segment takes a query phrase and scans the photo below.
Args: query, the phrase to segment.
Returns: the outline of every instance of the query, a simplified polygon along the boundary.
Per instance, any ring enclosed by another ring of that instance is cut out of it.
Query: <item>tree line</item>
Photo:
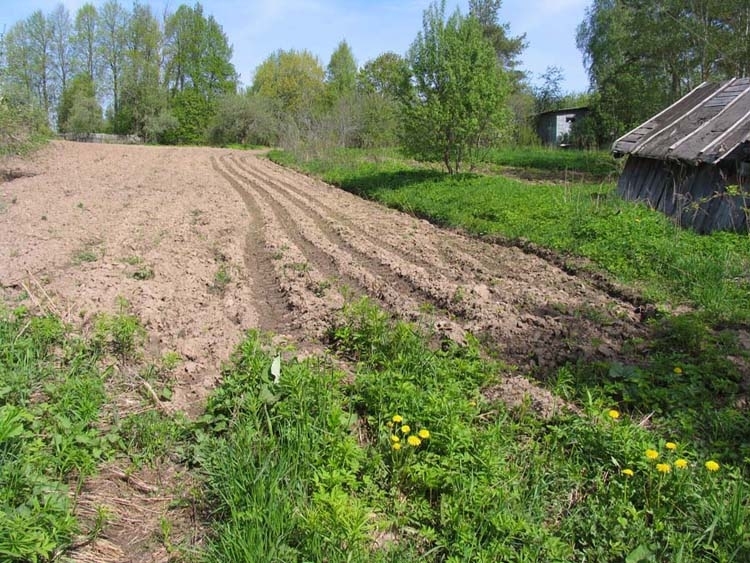
[[[117,0],[109,0],[98,8],[90,3],[85,4],[72,16],[62,3],[47,15],[39,9],[26,19],[16,23],[3,35],[0,62],[0,76],[5,103],[20,107],[32,105],[39,108],[61,132],[88,132],[105,130],[120,134],[135,134],[152,141],[171,142],[196,142],[201,140],[214,106],[221,96],[234,93],[237,86],[237,74],[231,62],[232,50],[220,25],[197,4],[193,7],[182,5],[174,12],[157,17],[148,5],[137,2],[128,10]],[[106,115],[102,110],[102,102],[106,103]]]
[[[128,10],[117,0],[108,0],[103,5],[85,4],[72,16],[62,4],[46,15],[40,10],[9,28],[0,42],[0,107],[31,116],[35,107],[61,132],[83,133],[99,131],[138,135],[151,142],[278,145],[312,154],[335,147],[403,146],[413,157],[442,161],[449,171],[458,171],[463,163],[475,161],[486,148],[502,143],[536,143],[534,115],[565,106],[590,105],[591,115],[575,125],[572,142],[581,146],[604,146],[704,80],[747,74],[750,57],[750,7],[745,0],[592,0],[576,38],[590,76],[590,92],[566,95],[562,89],[562,70],[550,66],[535,88],[518,63],[527,45],[525,35],[514,36],[500,18],[502,0],[470,0],[468,13],[447,12],[445,0],[437,0],[424,11],[422,28],[406,54],[386,52],[359,66],[347,41],[340,42],[326,66],[309,51],[277,50],[256,69],[251,85],[241,89],[231,59],[233,50],[220,24],[198,4],[158,15],[137,0]]]

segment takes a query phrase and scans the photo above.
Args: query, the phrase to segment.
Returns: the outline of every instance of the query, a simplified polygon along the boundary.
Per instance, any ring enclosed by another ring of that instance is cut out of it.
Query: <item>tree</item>
[[[280,50],[268,57],[256,70],[251,91],[256,94],[274,101],[279,115],[284,115],[298,116],[303,113],[307,114],[314,113],[319,107],[325,87],[324,80],[325,72],[317,58],[308,51],[286,51]]]
[[[61,95],[57,110],[57,123],[58,131],[64,133],[69,132],[73,132],[70,128],[69,123],[71,115],[75,106],[89,110],[98,107],[98,122],[101,122],[101,109],[96,101],[95,84],[86,71],[77,75],[70,80],[67,87],[63,91]],[[93,100],[93,105],[89,100]],[[92,113],[97,113],[95,109]]]
[[[214,20],[213,16],[204,17],[202,7],[198,2],[193,9],[182,4],[176,12],[168,17],[165,22],[164,43],[165,60],[164,64],[166,85],[173,94],[189,89],[194,89],[207,99],[234,92],[236,88],[237,74],[231,62],[232,49],[220,25]]]
[[[99,30],[98,41],[98,49],[107,71],[107,76],[110,83],[110,88],[112,103],[112,115],[118,114],[120,103],[121,76],[124,63],[125,33],[128,17],[127,13],[117,0],[109,0],[102,6],[97,26]]]
[[[542,85],[536,88],[534,92],[536,113],[541,113],[547,111],[560,109],[561,103],[564,97],[562,89],[562,82],[564,78],[563,72],[561,68],[556,66],[548,66],[545,72],[541,77],[542,81]]]
[[[358,84],[357,88],[361,105],[359,140],[361,145],[365,147],[394,146],[403,133],[402,120],[403,107],[412,98],[411,73],[408,62],[401,56],[391,52],[386,52],[365,64],[359,73],[357,80]]]
[[[73,70],[73,58],[71,38],[73,28],[69,13],[63,4],[58,4],[48,18],[48,22],[50,29],[52,48],[52,65],[60,92],[64,91],[67,86],[67,81]]]
[[[88,135],[100,131],[103,125],[102,120],[102,109],[95,97],[82,97],[76,99],[72,105],[69,117],[66,123],[66,131],[78,135]]]
[[[26,20],[25,25],[19,29],[27,36],[21,39],[28,46],[29,69],[32,74],[32,82],[36,97],[41,103],[45,113],[49,116],[55,96],[55,85],[52,70],[52,31],[48,21],[41,10],[37,10]]]
[[[440,3],[433,3],[424,13],[422,30],[410,48],[408,56],[414,78],[416,95],[406,111],[404,146],[408,152],[421,159],[442,160],[450,174],[458,172],[463,161],[473,162],[480,148],[490,143],[503,130],[506,114],[504,104],[510,89],[508,77],[498,63],[494,49],[484,36],[481,25],[475,17],[463,17],[458,10],[445,21],[445,0]]]
[[[221,96],[234,93],[236,88],[236,72],[230,60],[232,52],[226,36],[212,16],[205,18],[201,4],[196,4],[194,8],[183,5],[166,19],[164,43],[165,60],[164,64],[166,85],[170,93],[169,103],[172,113],[181,124],[174,132],[174,140],[178,142],[194,143],[202,141],[216,109],[216,100]]]
[[[160,85],[160,57],[161,33],[158,22],[152,14],[150,6],[136,3],[125,27],[123,47],[121,97],[115,112],[114,129],[116,133],[143,135],[147,118],[157,114],[166,108],[166,100]]]
[[[745,75],[750,68],[750,10],[746,0],[594,0],[578,29],[577,43],[584,56],[592,90],[596,93],[592,103],[591,117],[600,143],[607,143],[660,110],[706,80],[719,80]]]
[[[97,9],[92,4],[88,3],[82,6],[76,14],[74,26],[74,32],[71,38],[72,48],[76,59],[80,68],[87,73],[92,81],[96,80],[99,76],[98,67],[98,56],[96,50],[97,38],[99,30],[97,25],[98,19]]]
[[[244,94],[230,94],[219,99],[216,113],[211,122],[208,135],[210,142],[217,145],[224,145],[234,143],[245,145],[251,144],[272,145],[278,141],[277,122],[273,114],[271,101],[260,96],[248,93]]]
[[[475,17],[480,23],[485,37],[492,45],[503,68],[510,73],[514,81],[514,87],[518,88],[525,74],[516,69],[520,63],[519,57],[527,47],[526,34],[513,37],[509,35],[510,28],[508,23],[499,23],[499,13],[502,6],[502,0],[469,0],[469,15]]]
[[[346,95],[352,94],[356,88],[357,70],[357,65],[350,47],[344,39],[339,44],[337,48],[332,55],[326,71],[326,79],[328,87],[333,99]]]
[[[411,75],[408,61],[399,55],[391,52],[386,52],[365,64],[358,75],[358,88],[360,92],[368,94],[375,93],[395,101],[405,101],[411,93]]]

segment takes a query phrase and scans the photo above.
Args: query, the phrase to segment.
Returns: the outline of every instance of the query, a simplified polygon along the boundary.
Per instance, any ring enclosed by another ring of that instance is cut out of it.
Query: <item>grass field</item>
[[[750,560],[750,417],[740,401],[747,392],[737,362],[745,361],[736,330],[748,322],[747,237],[723,234],[703,238],[681,231],[645,207],[617,201],[609,184],[549,185],[478,176],[451,178],[386,151],[368,155],[349,150],[328,161],[293,163],[358,193],[438,222],[505,241],[527,240],[571,258],[583,257],[665,308],[680,305],[692,312],[656,314],[648,341],[626,342],[620,361],[563,365],[543,383],[557,396],[577,406],[543,419],[530,401],[511,409],[498,398],[499,382],[513,367],[489,357],[471,336],[466,346],[433,347],[434,335],[396,320],[366,299],[352,302],[329,325],[322,353],[298,360],[292,348],[279,349],[272,335],[250,331],[226,364],[202,416],[191,422],[154,406],[171,397],[168,373],[181,359],[172,352],[153,365],[142,361],[146,331],[123,303],[119,314],[95,316],[86,336],[52,316],[0,308],[0,561],[60,561],[71,544],[95,540],[106,528],[106,515],[85,527],[74,514],[85,481],[114,459],[133,472],[166,459],[189,469],[191,489],[172,493],[174,504],[194,502],[192,514],[209,532],[200,545],[172,543],[168,510],[162,516],[160,533],[152,538],[177,562],[313,561],[346,562],[474,561],[743,562]],[[118,378],[129,374],[134,407],[114,417]],[[273,158],[291,163],[288,155],[276,153]]]

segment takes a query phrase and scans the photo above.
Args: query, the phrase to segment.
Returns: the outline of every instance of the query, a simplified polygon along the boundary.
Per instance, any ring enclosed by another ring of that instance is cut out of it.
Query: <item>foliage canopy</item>
[[[445,20],[445,1],[431,5],[424,13],[422,30],[409,50],[408,56],[415,87],[415,94],[406,107],[404,145],[408,152],[420,159],[442,161],[450,173],[458,172],[463,161],[474,161],[478,150],[496,140],[502,132],[506,119],[504,103],[510,90],[509,78],[498,63],[494,49],[485,38],[479,21],[472,17],[465,17],[458,11]]]

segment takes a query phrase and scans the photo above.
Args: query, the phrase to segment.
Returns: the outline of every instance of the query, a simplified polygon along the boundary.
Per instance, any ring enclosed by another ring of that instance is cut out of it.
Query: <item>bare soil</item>
[[[221,149],[80,144],[56,141],[30,161],[7,163],[0,189],[0,290],[4,301],[51,309],[86,328],[100,311],[118,312],[118,298],[126,299],[149,333],[149,353],[154,357],[176,351],[183,359],[175,376],[175,396],[164,408],[199,414],[206,396],[220,378],[220,367],[249,328],[273,331],[303,349],[317,349],[331,317],[351,298],[366,294],[399,317],[435,328],[443,337],[461,343],[469,331],[512,366],[514,374],[488,393],[518,403],[528,394],[541,413],[557,407],[553,399],[518,375],[546,376],[563,361],[617,357],[625,340],[643,333],[635,305],[620,299],[581,278],[564,271],[552,261],[515,248],[479,241],[357,197],[271,163],[259,154]],[[82,556],[78,560],[161,561],[169,557],[140,531],[138,541],[128,540],[120,525],[118,533],[105,537],[107,553]],[[105,476],[107,494],[122,504],[123,479]],[[167,512],[167,501],[147,507],[158,516]],[[158,535],[158,518],[154,517],[149,533]],[[142,488],[131,494],[152,498]]]

